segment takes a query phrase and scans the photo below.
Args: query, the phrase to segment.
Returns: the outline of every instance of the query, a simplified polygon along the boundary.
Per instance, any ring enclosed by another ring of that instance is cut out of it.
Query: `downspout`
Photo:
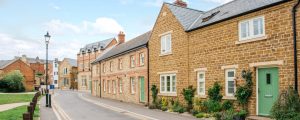
[[[297,66],[298,68],[297,55],[297,34],[296,19],[296,15],[297,9],[300,3],[300,0],[298,0],[296,4],[293,7],[292,11],[293,29],[293,42],[294,46],[293,44],[294,48],[294,68],[295,84],[295,91],[298,92],[298,70]]]
[[[149,72],[149,68],[150,64],[149,60],[150,62],[149,58],[150,60],[149,53],[149,45],[148,42],[146,46],[147,52],[147,88],[148,86],[147,93],[147,97],[148,107],[150,104],[150,80],[149,75],[150,77]]]
[[[101,73],[102,72],[101,69],[102,68],[101,65],[101,61],[98,62],[100,66],[100,70],[99,68],[100,72],[99,70],[100,75],[99,73],[100,84],[99,82],[100,86],[100,96],[99,96],[101,99],[102,95],[101,97],[102,91],[102,86]]]

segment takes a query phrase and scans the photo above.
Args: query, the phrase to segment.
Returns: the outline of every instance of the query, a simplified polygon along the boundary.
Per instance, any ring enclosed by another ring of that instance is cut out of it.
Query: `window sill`
[[[269,37],[266,36],[262,36],[264,37],[261,37],[250,39],[240,41],[236,41],[235,43],[236,45],[241,44],[252,42],[265,40]]]
[[[197,98],[207,98],[207,95],[196,95]]]
[[[164,96],[177,96],[177,93],[160,93],[157,95]]]
[[[223,96],[222,100],[223,99],[228,100],[237,100],[237,98],[233,96]]]
[[[168,52],[170,53],[162,53],[158,56],[162,57],[160,56],[165,56],[172,55],[172,52]]]

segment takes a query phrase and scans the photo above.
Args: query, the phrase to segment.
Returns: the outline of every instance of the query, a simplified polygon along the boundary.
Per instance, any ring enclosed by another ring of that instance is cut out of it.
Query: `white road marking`
[[[79,96],[79,97],[84,100],[91,103],[95,104],[99,106],[104,107],[108,109],[110,109],[117,112],[122,113],[126,115],[130,116],[143,120],[160,120],[149,116],[147,116],[133,112],[126,110],[116,107],[101,103],[97,102],[95,102],[86,98],[84,98],[82,93],[81,93],[77,95]]]
[[[52,101],[53,105],[52,103],[53,110],[55,114],[59,120],[71,120],[71,118],[64,112],[62,108],[59,107],[56,103],[54,98],[58,95],[60,94],[57,93],[55,94],[54,95]]]

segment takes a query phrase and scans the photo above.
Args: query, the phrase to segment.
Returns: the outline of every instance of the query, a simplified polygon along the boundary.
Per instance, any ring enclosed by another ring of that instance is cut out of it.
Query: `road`
[[[76,120],[125,120],[135,120],[136,118],[117,112],[103,107],[101,107],[90,102],[84,100],[79,97],[78,92],[66,91],[56,91],[55,95],[53,96],[54,102],[55,102],[53,107],[56,109],[61,116],[64,116],[63,120],[65,119]],[[54,106],[59,106],[57,107]]]

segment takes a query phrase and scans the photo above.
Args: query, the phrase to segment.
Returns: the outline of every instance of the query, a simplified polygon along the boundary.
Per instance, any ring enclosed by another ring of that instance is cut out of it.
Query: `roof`
[[[13,60],[0,60],[0,69],[2,69],[6,67],[7,65],[11,64]]]
[[[90,51],[94,50],[98,50],[103,49],[107,47],[107,44],[108,46],[110,42],[116,38],[110,38],[108,39],[92,43],[85,45],[82,49],[81,47],[80,52],[85,52],[89,50],[92,50]]]
[[[69,64],[73,67],[77,67],[77,60],[76,59],[66,58],[64,59],[67,60]]]
[[[119,54],[125,53],[129,51],[143,46],[147,44],[150,38],[151,32],[151,31],[148,32],[143,34],[127,42],[117,45],[112,48],[105,53],[104,53],[96,59],[93,63],[97,62],[110,58],[114,56],[121,55]]]
[[[43,59],[39,59],[39,57],[35,58],[24,57],[26,58],[26,62],[30,64],[34,63],[38,63],[38,62],[42,64],[45,64],[46,62],[47,61]],[[22,59],[22,57],[15,56],[15,59]],[[48,60],[48,63],[52,63],[54,61],[52,60]]]
[[[176,17],[176,18],[181,24],[186,31],[191,31],[198,28],[204,27],[211,24],[215,23],[235,17],[247,13],[255,11],[259,9],[260,9],[271,6],[288,1],[291,1],[289,0],[235,0],[230,2],[213,9],[205,12],[199,11],[192,9],[188,8],[184,8],[173,4],[167,3],[166,4],[172,12]]]

